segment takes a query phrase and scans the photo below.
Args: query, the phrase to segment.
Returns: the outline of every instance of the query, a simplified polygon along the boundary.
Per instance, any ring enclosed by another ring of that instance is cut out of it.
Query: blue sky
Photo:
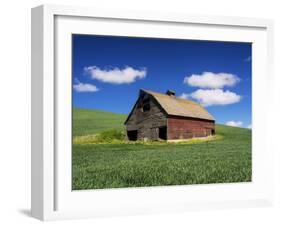
[[[140,88],[164,93],[168,89],[173,89],[178,97],[189,99],[201,103],[215,117],[217,123],[245,127],[249,127],[251,123],[251,88],[252,79],[251,58],[251,43],[223,42],[144,38],[136,38],[105,36],[81,35],[73,35],[72,49],[73,97],[73,106],[81,108],[94,109],[128,114],[136,100]]]

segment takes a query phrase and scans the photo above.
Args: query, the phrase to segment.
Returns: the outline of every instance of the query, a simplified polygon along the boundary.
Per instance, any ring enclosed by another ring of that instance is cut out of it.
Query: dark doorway
[[[167,127],[166,126],[164,127],[160,127],[159,130],[159,138],[165,140],[167,140]]]
[[[212,136],[213,135],[215,135],[215,130],[213,128],[211,131]]]
[[[131,131],[127,131],[127,135],[128,139],[132,141],[136,141],[138,136],[138,131],[137,130],[133,130]]]

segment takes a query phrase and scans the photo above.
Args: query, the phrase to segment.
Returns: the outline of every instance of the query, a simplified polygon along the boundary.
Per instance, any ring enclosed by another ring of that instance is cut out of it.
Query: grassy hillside
[[[110,129],[124,130],[124,123],[126,119],[127,116],[122,114],[118,114],[107,112],[96,110],[91,110],[74,108],[73,111],[73,136],[78,136],[92,134],[94,134]]]
[[[251,173],[252,169],[251,156],[251,130],[220,125],[216,125],[216,133],[221,135],[224,139],[192,144],[167,144],[161,145],[153,143],[149,144],[136,143],[122,144],[105,144],[73,145],[73,189],[117,188],[124,187],[152,186],[165,185],[197,184],[214,183],[243,182],[251,181]],[[75,110],[74,124],[75,128],[74,135],[94,133],[113,128],[123,130],[124,115],[118,115],[110,113],[106,114],[98,111]],[[94,124],[95,128],[91,128]]]

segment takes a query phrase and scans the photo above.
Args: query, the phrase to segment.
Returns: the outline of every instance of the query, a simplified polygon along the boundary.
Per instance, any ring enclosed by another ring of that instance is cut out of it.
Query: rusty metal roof
[[[215,120],[215,119],[204,107],[197,103],[193,101],[179,98],[165,94],[155,92],[141,89],[141,91],[146,93],[154,97],[154,98],[166,112],[169,115],[188,117],[204,119],[209,120]]]

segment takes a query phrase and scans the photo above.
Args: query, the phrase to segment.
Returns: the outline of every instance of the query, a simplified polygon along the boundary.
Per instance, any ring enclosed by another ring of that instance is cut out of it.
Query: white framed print
[[[204,16],[164,13],[104,10],[65,6],[44,5],[32,9],[32,216],[44,220],[95,217],[182,211],[199,209],[260,206],[271,205],[273,201],[272,151],[269,147],[267,124],[271,102],[269,97],[272,90],[273,74],[272,70],[273,54],[273,24],[272,20],[214,16]]]

